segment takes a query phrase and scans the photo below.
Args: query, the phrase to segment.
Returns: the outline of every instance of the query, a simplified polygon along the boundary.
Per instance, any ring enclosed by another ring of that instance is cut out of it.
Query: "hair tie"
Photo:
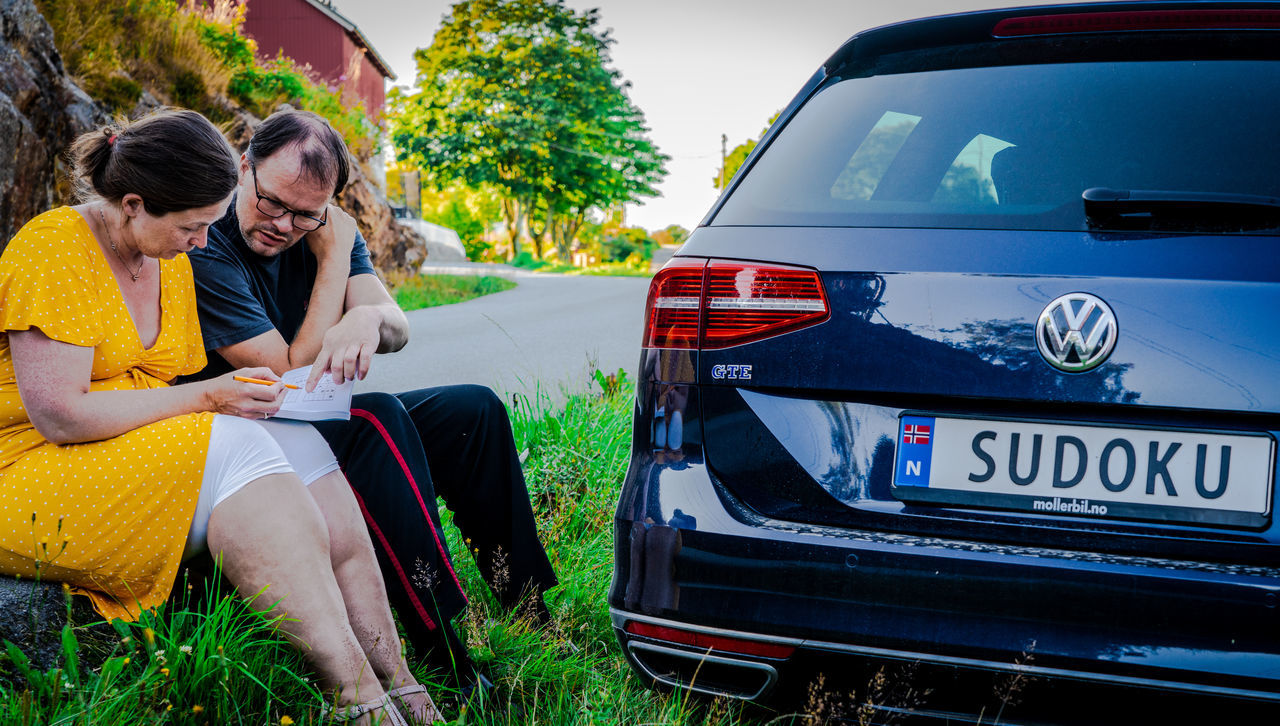
[[[113,146],[117,138],[117,135],[113,134],[107,137],[107,142],[109,146]]]

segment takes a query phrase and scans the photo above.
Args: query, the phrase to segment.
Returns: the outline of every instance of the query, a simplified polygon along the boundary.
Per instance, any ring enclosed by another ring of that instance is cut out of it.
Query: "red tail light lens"
[[[675,258],[660,270],[651,281],[646,309],[647,313],[646,331],[643,346],[651,348],[666,348],[695,349],[698,344],[702,287],[706,260]]]
[[[709,648],[716,651],[735,653],[772,658],[787,658],[796,650],[795,646],[761,642],[689,631],[668,627],[632,621],[626,624],[625,631],[638,636],[696,647],[704,650]]]
[[[1186,9],[1181,10],[1120,11],[1110,12],[1060,14],[1007,18],[998,22],[991,33],[995,38],[1063,34],[1163,30],[1240,29],[1280,29],[1280,11],[1264,9]]]
[[[828,309],[822,286],[816,271],[808,269],[712,261],[708,266],[704,305],[706,310],[702,347],[706,349],[725,348],[770,337],[822,322],[828,318]]]
[[[716,349],[745,344],[823,322],[829,317],[829,309],[818,273],[812,269],[752,263],[676,258],[656,274],[650,286],[644,348]]]

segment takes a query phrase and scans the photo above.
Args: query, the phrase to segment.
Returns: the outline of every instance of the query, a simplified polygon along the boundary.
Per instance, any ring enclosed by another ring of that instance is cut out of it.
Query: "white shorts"
[[[324,439],[312,426],[303,422],[277,420],[255,421],[232,416],[218,415],[214,417],[201,487],[183,555],[184,560],[207,549],[208,524],[214,508],[251,482],[271,474],[297,473],[305,486],[340,467]]]

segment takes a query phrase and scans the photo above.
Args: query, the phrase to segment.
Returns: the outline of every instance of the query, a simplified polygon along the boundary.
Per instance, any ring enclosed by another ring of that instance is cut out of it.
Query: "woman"
[[[306,652],[325,685],[335,691],[339,717],[358,722],[405,723],[401,710],[421,721],[439,716],[424,689],[416,683],[402,657],[378,567],[354,499],[318,435],[294,435],[275,425],[271,437],[256,422],[279,409],[283,387],[238,381],[235,376],[276,380],[267,368],[245,369],[206,381],[170,387],[173,378],[205,367],[190,266],[184,252],[205,244],[207,228],[224,214],[237,181],[236,156],[220,133],[203,117],[191,111],[163,111],[126,126],[84,135],[73,145],[76,181],[93,201],[44,213],[21,228],[0,259],[0,572],[65,582],[88,597],[105,617],[131,619],[166,600],[182,557],[205,548],[222,557],[224,572],[243,594],[255,597],[254,606],[287,617],[280,625]],[[352,220],[333,209],[323,234],[344,234]],[[305,482],[288,461],[304,463]]]

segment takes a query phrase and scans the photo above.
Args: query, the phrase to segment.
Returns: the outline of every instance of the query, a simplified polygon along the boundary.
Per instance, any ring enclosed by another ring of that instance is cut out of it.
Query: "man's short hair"
[[[295,146],[299,149],[301,160],[301,176],[325,184],[332,184],[335,197],[345,188],[349,175],[349,153],[342,137],[324,118],[312,112],[290,109],[274,112],[256,128],[248,148],[248,157],[251,162],[263,161],[282,149]]]

